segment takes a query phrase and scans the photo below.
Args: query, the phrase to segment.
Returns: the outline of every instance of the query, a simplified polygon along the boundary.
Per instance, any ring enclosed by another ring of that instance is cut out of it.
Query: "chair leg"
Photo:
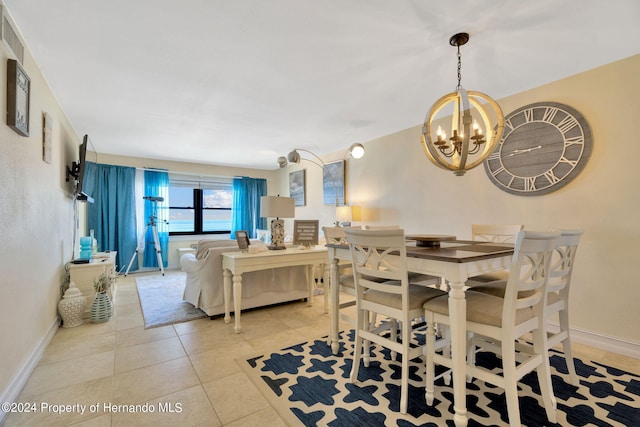
[[[368,368],[370,365],[370,350],[371,344],[370,340],[363,340],[363,362],[364,366]],[[375,326],[371,321],[371,312],[365,310],[363,313],[363,325],[362,329],[368,331],[372,329],[372,325]]]
[[[549,358],[547,349],[548,345],[546,341],[546,332],[543,327],[542,327],[533,332],[534,350],[534,354],[542,356],[540,365],[536,369],[537,374],[544,405],[548,420],[555,424],[557,419],[556,412],[557,403],[553,392],[550,369]]]
[[[401,322],[402,355],[401,370],[402,368],[401,377],[401,388],[400,411],[403,415],[407,413],[408,399],[408,389],[409,367],[409,347],[410,337],[412,333],[409,322]]]
[[[398,323],[396,319],[389,319],[390,329],[391,340],[395,342],[397,342]],[[392,360],[396,359],[397,355],[396,351],[391,351],[391,356]]]
[[[427,314],[425,317],[426,323],[426,372],[425,395],[426,404],[432,407],[434,400],[435,363],[434,361],[435,353],[435,346],[436,340],[434,319],[432,315]]]
[[[516,371],[515,348],[515,342],[509,339],[502,342],[502,358],[506,400],[508,417],[510,426],[516,427],[521,425],[518,398],[517,379]]]
[[[356,324],[355,337],[353,351],[353,360],[352,369],[350,375],[350,381],[353,383],[357,381],[359,368],[361,357],[361,353],[363,350],[363,341],[360,332],[363,326],[364,319],[364,315],[363,311],[358,309],[357,312]],[[368,348],[365,350],[368,351]]]
[[[575,386],[579,386],[580,384],[575,368],[575,363],[572,354],[569,325],[568,312],[566,309],[559,312],[559,318],[560,330],[565,332],[566,336],[562,341],[563,349],[565,360],[572,384]]]

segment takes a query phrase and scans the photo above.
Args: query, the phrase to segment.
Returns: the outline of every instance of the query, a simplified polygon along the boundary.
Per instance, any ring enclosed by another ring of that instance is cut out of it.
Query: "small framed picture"
[[[7,125],[20,135],[25,136],[29,136],[30,93],[30,79],[24,70],[15,59],[9,59],[7,66]]]
[[[247,231],[245,230],[239,230],[235,232],[235,234],[238,246],[240,250],[244,251],[248,250],[250,243]]]
[[[294,198],[295,202],[295,206],[306,206],[305,189],[305,169],[297,171],[291,172],[289,175],[289,183],[290,197]]]

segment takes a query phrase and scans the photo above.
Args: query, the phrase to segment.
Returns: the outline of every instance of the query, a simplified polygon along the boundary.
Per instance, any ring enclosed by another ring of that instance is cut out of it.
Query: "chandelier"
[[[453,171],[455,175],[460,176],[464,175],[466,171],[480,165],[494,150],[502,135],[504,127],[504,117],[501,109],[497,102],[485,94],[474,91],[467,91],[461,87],[461,60],[460,47],[469,41],[469,33],[458,33],[451,37],[449,41],[450,45],[457,47],[457,82],[456,91],[443,96],[435,102],[426,116],[421,137],[423,148],[428,158],[436,165],[441,168]],[[451,118],[450,136],[447,140],[447,132],[442,129],[449,114]],[[448,106],[452,109],[443,111]]]

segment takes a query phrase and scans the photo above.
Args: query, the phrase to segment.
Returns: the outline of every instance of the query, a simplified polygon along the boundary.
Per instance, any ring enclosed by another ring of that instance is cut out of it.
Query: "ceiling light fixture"
[[[428,158],[436,165],[441,168],[453,171],[455,175],[460,176],[464,175],[466,171],[480,165],[494,150],[502,135],[504,128],[504,117],[500,106],[490,97],[483,93],[463,89],[461,85],[461,60],[460,47],[469,41],[469,33],[458,33],[451,37],[449,41],[450,45],[457,47],[457,82],[456,91],[442,97],[433,104],[425,119],[421,137],[423,148]],[[447,133],[441,129],[448,114],[438,115],[443,108],[452,103],[450,137],[447,141]],[[432,130],[437,124],[437,131]],[[469,160],[472,155],[474,160]]]

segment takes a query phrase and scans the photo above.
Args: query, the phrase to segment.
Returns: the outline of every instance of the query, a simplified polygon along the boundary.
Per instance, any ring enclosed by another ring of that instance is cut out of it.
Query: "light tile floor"
[[[114,315],[109,322],[98,324],[87,322],[77,328],[59,329],[19,397],[18,402],[37,402],[38,413],[9,414],[4,421],[4,426],[184,426],[285,426],[284,422],[240,369],[238,362],[268,351],[327,335],[329,328],[329,317],[324,312],[324,296],[316,296],[312,308],[301,302],[247,312],[242,315],[243,333],[233,333],[233,323],[225,324],[222,318],[212,320],[208,318],[152,329],[145,329],[135,283],[136,274],[119,278]],[[574,343],[575,356],[602,362],[640,373],[640,360]],[[84,415],[73,407],[65,408],[68,412],[57,415],[55,405],[86,405]],[[125,405],[139,405],[136,413],[116,411]],[[40,412],[42,402],[51,404],[51,413]],[[98,405],[99,411],[92,411],[92,405]]]

